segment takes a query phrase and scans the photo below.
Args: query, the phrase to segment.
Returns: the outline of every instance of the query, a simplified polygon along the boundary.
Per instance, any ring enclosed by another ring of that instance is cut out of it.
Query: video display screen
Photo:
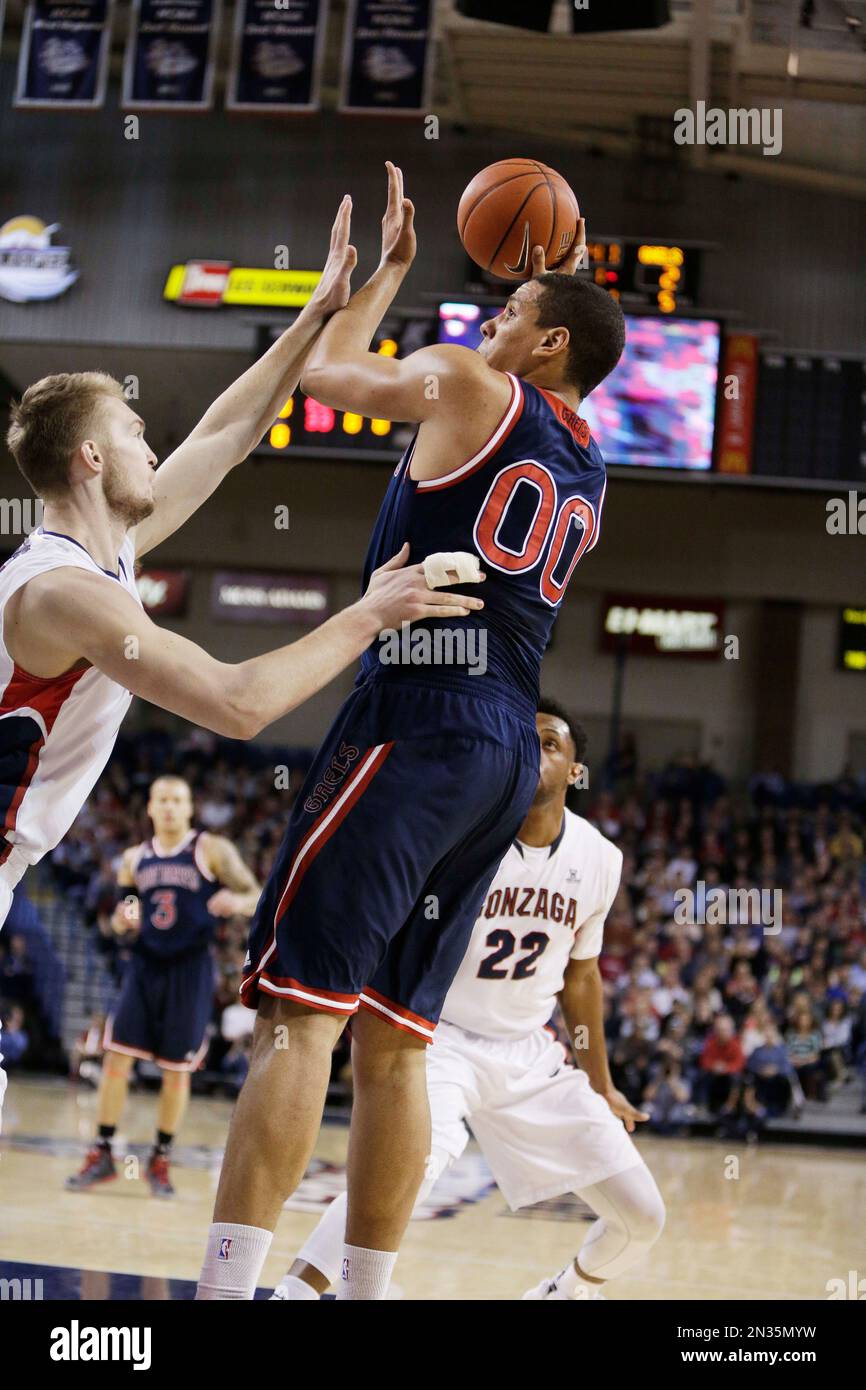
[[[716,320],[676,319],[626,314],[627,340],[624,355],[614,372],[583,402],[580,412],[589,425],[609,464],[688,470],[709,470],[712,466],[721,325]],[[496,307],[446,301],[440,305],[438,341],[476,348],[481,340],[481,324],[501,311]]]

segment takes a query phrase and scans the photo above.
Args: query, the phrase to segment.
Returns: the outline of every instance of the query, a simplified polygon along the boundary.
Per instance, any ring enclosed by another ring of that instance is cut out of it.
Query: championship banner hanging
[[[343,112],[377,112],[397,115],[423,113],[429,109],[428,93],[432,54],[432,0],[350,0],[345,32],[340,107]]]
[[[31,0],[26,13],[20,50],[14,106],[19,107],[66,108],[96,108],[103,104],[106,87],[113,0]]]
[[[235,27],[226,99],[227,109],[246,111],[313,111],[319,108],[322,53],[327,20],[328,0],[284,0],[279,8],[273,0],[236,0]]]
[[[214,52],[219,28],[220,0],[135,0],[124,64],[122,105],[124,109],[202,110],[212,106],[214,77]]]

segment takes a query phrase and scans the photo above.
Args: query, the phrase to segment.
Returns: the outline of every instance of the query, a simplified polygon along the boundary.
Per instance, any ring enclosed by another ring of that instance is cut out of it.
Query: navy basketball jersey
[[[218,889],[214,878],[206,866],[199,841],[199,832],[192,830],[172,854],[160,850],[154,838],[142,845],[133,871],[134,881],[141,905],[141,925],[135,948],[142,954],[170,958],[207,948],[218,920],[207,911],[207,902]]]
[[[475,456],[438,479],[417,482],[408,475],[415,441],[409,446],[390,483],[374,529],[364,571],[365,588],[373,569],[388,561],[408,540],[411,565],[438,551],[466,551],[477,554],[488,579],[478,590],[466,585],[463,592],[480,594],[486,607],[466,618],[445,620],[452,636],[446,644],[434,620],[411,626],[401,655],[382,638],[370,647],[362,659],[364,671],[473,689],[480,695],[506,687],[533,714],[538,695],[540,664],[569,580],[580,558],[598,542],[606,480],[604,459],[585,422],[553,394],[509,374],[512,390],[511,402],[491,438]]]

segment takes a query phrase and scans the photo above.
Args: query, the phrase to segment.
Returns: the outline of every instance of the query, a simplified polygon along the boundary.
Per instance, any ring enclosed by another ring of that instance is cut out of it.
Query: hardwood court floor
[[[864,1268],[863,1214],[866,1209],[866,1162],[862,1151],[765,1145],[755,1148],[703,1140],[665,1140],[645,1136],[639,1144],[666,1200],[669,1221],[659,1244],[644,1263],[606,1288],[610,1299],[827,1299],[827,1282]],[[197,1278],[231,1106],[224,1100],[194,1099],[185,1123],[173,1172],[178,1197],[169,1202],[151,1198],[144,1182],[128,1176],[86,1194],[64,1192],[64,1178],[76,1170],[94,1129],[95,1093],[89,1089],[12,1078],[7,1094],[0,1150],[0,1273],[13,1263],[185,1280]],[[571,1198],[511,1216],[473,1145],[443,1188],[433,1194],[427,1219],[412,1221],[396,1270],[395,1296],[410,1299],[465,1300],[519,1298],[523,1291],[562,1266],[580,1245],[587,1224]],[[329,1197],[341,1187],[347,1132],[341,1125],[323,1127],[311,1169],[291,1208],[283,1211],[261,1283],[273,1288]],[[151,1094],[131,1096],[115,1153],[143,1157],[153,1133],[156,1101]],[[139,1297],[139,1293],[111,1295],[107,1276],[90,1274],[81,1285],[81,1297]]]

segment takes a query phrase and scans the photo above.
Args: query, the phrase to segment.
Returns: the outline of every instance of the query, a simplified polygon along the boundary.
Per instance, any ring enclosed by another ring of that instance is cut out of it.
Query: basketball
[[[565,179],[551,167],[531,159],[513,158],[496,162],[484,168],[471,180],[460,199],[457,217],[458,232],[465,249],[474,262],[482,268],[504,279],[521,281],[531,273],[531,249],[538,244],[544,247],[547,268],[553,269],[565,259],[573,243],[580,214],[576,197]]]

